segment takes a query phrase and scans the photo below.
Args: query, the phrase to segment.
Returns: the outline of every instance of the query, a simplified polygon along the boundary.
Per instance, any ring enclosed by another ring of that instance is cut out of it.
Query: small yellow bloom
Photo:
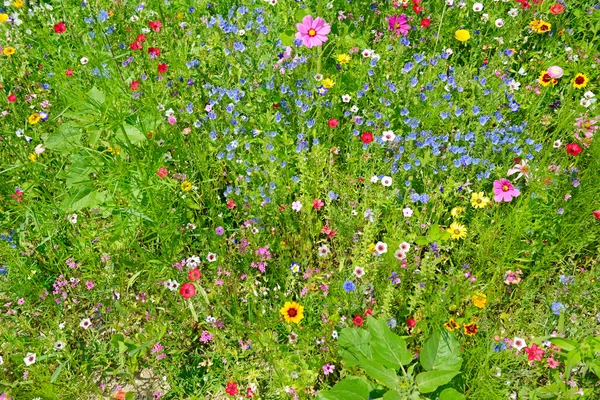
[[[183,192],[187,192],[191,190],[192,188],[192,183],[188,181],[185,181],[181,183],[181,189]]]
[[[586,86],[588,82],[588,79],[586,75],[581,73],[578,73],[573,80],[573,86],[576,88],[582,88]]]
[[[470,322],[472,323],[466,324],[464,327],[463,326],[465,335],[470,336],[472,336],[476,334],[478,330],[478,327],[476,323],[474,322]]]
[[[112,154],[115,154],[119,155],[120,153],[120,149],[119,147],[115,148],[109,147],[107,151]]]
[[[16,49],[14,47],[8,46],[3,49],[3,54],[7,56],[9,56],[13,55],[16,51]]]
[[[0,13],[0,23],[3,23],[7,21],[8,19],[8,14],[2,13]]]
[[[325,78],[322,82],[323,87],[324,87],[328,89],[332,88],[335,84],[336,83],[332,80],[328,78],[326,80]]]
[[[487,303],[487,297],[485,294],[477,292],[472,296],[472,300],[474,305],[479,308],[484,308]]]
[[[34,125],[38,123],[41,119],[41,117],[39,113],[34,113],[28,117],[28,120],[29,124]]]
[[[538,79],[538,82],[544,87],[551,86],[549,85],[555,86],[558,82],[557,78],[552,78],[546,71],[542,71]]]
[[[470,34],[468,30],[460,29],[455,32],[455,38],[460,41],[463,42],[464,42],[470,39]]]
[[[18,8],[22,8],[25,5],[23,0],[15,0],[13,3],[14,6]]]
[[[447,230],[451,235],[452,240],[453,239],[458,239],[465,238],[467,233],[467,230],[465,226],[455,222],[453,222]]]
[[[30,153],[28,157],[30,161],[35,162],[36,162],[38,157],[36,153]]]
[[[444,323],[444,327],[450,331],[460,328],[460,325],[451,318],[448,322]]]
[[[347,54],[339,54],[337,57],[337,62],[341,64],[348,64],[351,60],[351,56]]]
[[[485,196],[484,192],[477,192],[479,193],[473,192],[475,193],[472,193],[471,201],[471,205],[475,208],[484,208],[490,204],[490,200],[489,198]]]
[[[533,32],[538,33],[545,33],[550,31],[551,29],[551,24],[542,20],[534,20],[530,22],[530,26]]]
[[[177,19],[183,19],[185,16],[186,15],[182,12],[178,12],[176,15]]]
[[[303,318],[304,307],[295,302],[286,302],[282,308],[281,307],[280,312],[284,317],[286,322],[290,323],[294,323],[298,324]]]
[[[372,253],[376,253],[375,249],[375,245],[376,244],[372,243],[369,246],[369,251]]]
[[[459,206],[458,207],[454,207],[451,211],[451,215],[454,217],[458,217],[464,212],[464,208]]]

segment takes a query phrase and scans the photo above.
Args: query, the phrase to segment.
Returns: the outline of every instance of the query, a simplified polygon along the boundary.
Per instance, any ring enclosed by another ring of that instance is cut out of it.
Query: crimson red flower
[[[565,6],[562,5],[558,3],[554,3],[550,8],[550,12],[555,15],[561,14],[565,9]]]
[[[374,137],[372,133],[370,132],[364,132],[361,136],[361,138],[362,142],[366,144],[371,143],[374,139]]]
[[[73,71],[72,69],[68,69],[65,71],[65,75],[70,77],[71,76],[73,75]]]
[[[272,106],[273,109],[277,109],[279,108],[279,104],[277,103],[273,103]]]
[[[227,201],[227,207],[228,209],[232,209],[236,207],[236,205],[233,199],[231,199]]]
[[[407,326],[412,329],[413,328],[416,326],[416,321],[412,318],[408,318],[406,322]]]
[[[158,66],[158,71],[159,73],[163,73],[167,72],[168,68],[167,64],[163,63]]]
[[[160,54],[160,50],[159,48],[151,47],[149,48],[148,49],[148,54],[151,56],[158,57]]]
[[[145,41],[146,40],[146,36],[143,34],[141,34],[137,36],[136,41],[137,42],[141,43]]]
[[[353,319],[353,322],[355,326],[359,327],[363,325],[364,320],[361,316],[357,314]]]
[[[330,128],[334,128],[338,126],[339,123],[338,123],[337,119],[333,118],[328,120],[328,125]]]
[[[582,148],[576,143],[571,143],[566,146],[566,148],[567,152],[573,156],[577,156],[582,150]]]
[[[11,103],[15,102],[17,98],[15,94],[10,94],[7,99]]]
[[[598,220],[600,220],[600,210],[596,210],[593,212],[593,216]]]
[[[131,90],[134,91],[138,90],[139,86],[140,86],[140,82],[136,80],[131,82],[130,87]]]
[[[136,41],[135,42],[129,45],[130,49],[135,51],[136,50],[142,50],[143,48],[142,44],[140,42]]]
[[[254,397],[254,393],[252,389],[253,388],[248,387],[247,390],[246,398],[252,398]]]
[[[188,279],[191,281],[195,281],[201,278],[201,273],[199,269],[197,268],[193,268],[195,269],[190,270],[188,274]]]
[[[320,199],[316,199],[314,200],[313,201],[313,208],[319,210],[324,206],[324,202]]]
[[[161,178],[165,178],[168,174],[168,170],[165,168],[159,168],[157,172],[157,175]]]
[[[196,294],[196,291],[194,285],[190,283],[186,283],[181,285],[180,290],[180,294],[186,299],[188,299],[192,297]]]
[[[371,316],[373,315],[373,311],[372,308],[367,308],[364,313],[365,316]]]
[[[426,18],[421,21],[421,25],[423,28],[427,28],[429,27],[431,23],[430,19]]]
[[[63,23],[65,22],[60,22],[54,25],[54,32],[58,34],[61,34],[65,32],[66,30],[66,25]]]
[[[238,386],[237,382],[228,382],[227,384],[226,393],[232,396],[234,396],[238,394]]]
[[[157,21],[150,21],[149,23],[150,29],[151,29],[156,32],[160,32],[160,28],[162,27],[162,23],[160,21],[156,20]]]
[[[423,8],[424,7],[415,4],[414,6],[413,4],[413,10],[415,13],[416,14],[420,14],[422,12]]]

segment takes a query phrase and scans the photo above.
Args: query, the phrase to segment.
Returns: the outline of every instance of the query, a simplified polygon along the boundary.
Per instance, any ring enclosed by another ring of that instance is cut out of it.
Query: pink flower
[[[547,69],[547,71],[548,75],[552,78],[557,79],[561,78],[563,75],[563,70],[561,67],[557,66],[552,66]]]
[[[314,200],[313,201],[313,208],[319,210],[324,206],[324,202],[320,199],[316,199]]]
[[[296,24],[298,31],[295,36],[298,39],[302,40],[304,45],[309,48],[316,46],[321,46],[323,42],[327,41],[328,39],[326,35],[330,32],[330,26],[322,18],[318,17],[314,21],[312,15],[308,15],[303,18],[302,23]]]
[[[328,375],[334,372],[335,368],[335,366],[330,364],[324,364],[322,368],[324,372],[324,375]]]
[[[547,359],[548,367],[552,369],[556,369],[558,367],[559,363],[558,361],[553,359],[554,358],[549,358]]]
[[[528,360],[539,361],[541,361],[544,353],[544,350],[540,348],[535,344],[534,344],[530,347],[528,347],[523,350],[528,354]]]
[[[388,24],[388,29],[394,32],[397,36],[404,35],[406,36],[411,26],[407,23],[407,19],[406,15],[402,14],[403,15],[394,15],[387,18]]]
[[[508,180],[503,178],[494,182],[494,195],[495,193],[494,200],[497,202],[503,202],[501,201],[510,202],[514,197],[518,197],[520,195],[520,191],[512,186],[511,182]]]
[[[527,159],[524,159],[520,162],[513,166],[513,168],[509,169],[507,173],[508,176],[518,173],[518,174],[515,180],[519,179],[523,176],[525,176],[526,180],[529,180],[531,171],[530,167],[528,163]]]

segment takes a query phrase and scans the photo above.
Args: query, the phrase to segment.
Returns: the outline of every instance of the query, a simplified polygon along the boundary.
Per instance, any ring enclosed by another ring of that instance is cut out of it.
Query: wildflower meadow
[[[600,399],[600,138],[600,1],[594,0],[5,0],[0,6],[0,400],[111,399],[417,400]]]

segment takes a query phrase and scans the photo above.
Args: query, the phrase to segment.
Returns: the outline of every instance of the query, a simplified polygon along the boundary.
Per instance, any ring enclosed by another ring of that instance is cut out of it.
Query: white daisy
[[[79,326],[85,329],[88,329],[92,324],[90,319],[89,318],[85,318],[80,322]]]

